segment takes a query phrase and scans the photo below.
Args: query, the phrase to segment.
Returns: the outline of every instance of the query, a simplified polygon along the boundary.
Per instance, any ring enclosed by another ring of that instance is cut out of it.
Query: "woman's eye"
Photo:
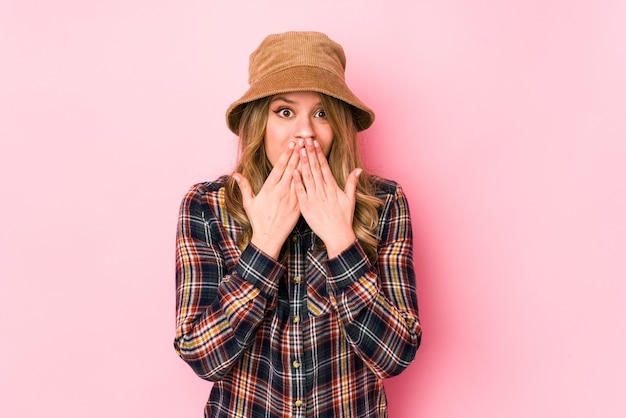
[[[321,109],[315,113],[315,117],[326,119],[327,118],[325,110]]]
[[[290,109],[286,108],[281,108],[283,109],[279,109],[276,113],[281,117],[286,118],[293,116],[293,112]]]

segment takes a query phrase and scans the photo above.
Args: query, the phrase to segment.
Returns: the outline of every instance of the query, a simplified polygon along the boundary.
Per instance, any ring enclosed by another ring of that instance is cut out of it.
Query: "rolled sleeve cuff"
[[[326,261],[326,267],[328,275],[327,282],[330,288],[334,293],[341,292],[357,281],[371,269],[371,265],[368,258],[360,244],[357,240],[350,246],[336,257]]]
[[[236,269],[239,276],[260,290],[260,291],[266,298],[276,293],[278,286],[278,279],[285,273],[285,267],[250,243],[241,254]]]

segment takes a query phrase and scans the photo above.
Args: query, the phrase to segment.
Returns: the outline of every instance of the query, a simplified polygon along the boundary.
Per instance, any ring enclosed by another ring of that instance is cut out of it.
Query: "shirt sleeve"
[[[419,322],[412,248],[412,231],[408,203],[400,187],[396,185],[395,192],[388,197],[381,212],[381,238],[378,250],[378,261],[372,265],[358,241],[336,257],[327,261],[326,266],[328,274],[327,284],[331,302],[337,311],[348,341],[359,356],[379,378],[385,378],[400,374],[412,361],[421,341],[421,327]]]
[[[252,341],[256,330],[268,311],[275,308],[279,278],[284,272],[284,267],[252,245],[243,250],[233,269],[227,266],[225,254],[229,247],[224,245],[225,233],[206,198],[206,188],[194,185],[183,200],[179,211],[176,245],[176,332],[174,346],[179,356],[185,360],[200,377],[213,381],[220,380],[229,370]],[[235,251],[234,244],[229,251]]]

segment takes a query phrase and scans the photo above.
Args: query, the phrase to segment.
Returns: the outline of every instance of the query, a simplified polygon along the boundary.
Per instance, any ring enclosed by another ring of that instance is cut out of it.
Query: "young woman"
[[[267,37],[250,57],[250,89],[227,110],[227,124],[240,139],[240,159],[233,175],[193,186],[182,201],[177,232],[176,263],[177,307],[175,349],[199,376],[214,383],[205,411],[205,417],[387,417],[387,406],[382,380],[402,372],[413,360],[421,338],[413,268],[411,223],[406,198],[398,184],[362,171],[356,132],[370,127],[375,114],[352,93],[344,82],[345,58],[342,47],[323,34],[314,32],[290,32]]]

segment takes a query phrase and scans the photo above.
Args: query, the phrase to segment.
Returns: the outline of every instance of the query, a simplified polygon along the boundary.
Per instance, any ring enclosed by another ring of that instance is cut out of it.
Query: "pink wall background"
[[[174,232],[179,202],[189,185],[228,172],[235,159],[235,141],[224,124],[224,109],[246,89],[247,57],[266,34],[295,29],[322,30],[345,46],[348,56],[347,79],[357,94],[378,112],[376,124],[362,136],[369,168],[402,183],[410,199],[415,227],[419,297],[425,337],[415,363],[402,375],[387,382],[391,418],[552,417],[623,417],[626,368],[623,296],[626,290],[626,3],[620,0],[542,1],[451,0],[433,1],[319,0],[315,2],[122,0],[104,2],[1,0],[0,11],[0,417],[200,417],[209,389],[174,353]]]

